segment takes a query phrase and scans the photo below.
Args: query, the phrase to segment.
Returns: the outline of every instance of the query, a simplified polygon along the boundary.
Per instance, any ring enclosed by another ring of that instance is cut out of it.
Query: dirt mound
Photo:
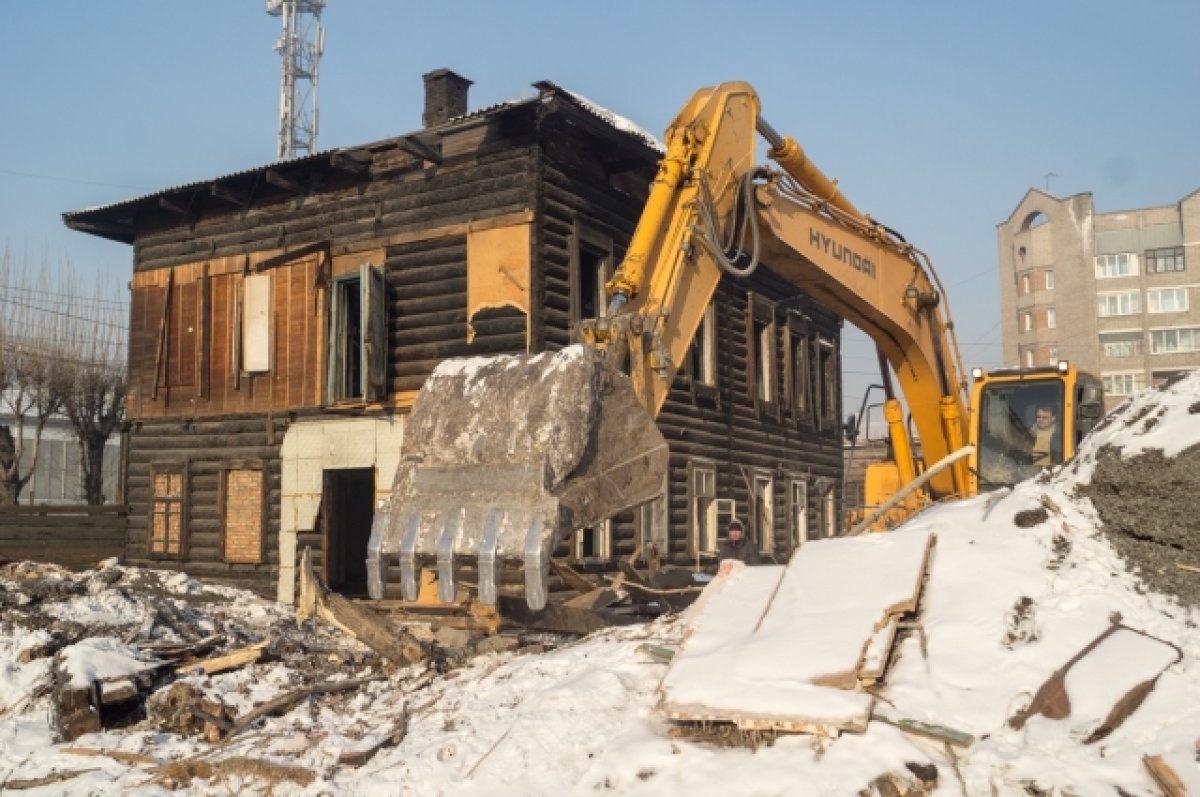
[[[1091,500],[1102,522],[1105,534],[1129,565],[1156,591],[1174,595],[1184,604],[1200,607],[1200,573],[1182,569],[1178,565],[1200,566],[1200,445],[1169,459],[1158,451],[1150,451],[1126,460],[1112,448],[1098,452],[1091,484],[1081,487],[1079,492]]]
[[[1154,591],[1176,596],[1184,605],[1200,607],[1200,573],[1185,568],[1200,567],[1200,445],[1194,433],[1200,414],[1200,371],[1146,391],[1116,409],[1082,446],[1079,458],[1091,467],[1090,479],[1080,479],[1079,494],[1090,499],[1102,522],[1105,535],[1126,561]],[[1124,433],[1126,445],[1107,442]],[[1131,437],[1143,441],[1134,447],[1127,444]]]

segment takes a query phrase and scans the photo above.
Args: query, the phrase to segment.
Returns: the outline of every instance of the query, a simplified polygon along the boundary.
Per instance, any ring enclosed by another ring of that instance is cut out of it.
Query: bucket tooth
[[[454,603],[456,592],[454,577],[454,550],[456,541],[462,530],[464,517],[466,510],[462,508],[449,514],[438,538],[436,556],[437,560],[439,600],[444,603]]]
[[[401,515],[400,527],[402,531],[401,543],[399,550],[399,561],[401,573],[401,588],[404,599],[408,601],[416,601],[418,594],[418,573],[416,561],[416,550],[420,531],[421,517],[420,512],[409,512]]]
[[[501,524],[507,520],[507,513],[494,509],[488,512],[477,556],[478,570],[478,590],[480,602],[486,605],[496,605],[498,595],[496,576],[496,554]]]
[[[535,515],[530,519],[524,544],[523,557],[526,603],[534,611],[539,611],[545,607],[547,600],[546,574],[549,568],[548,547],[544,538],[545,520],[541,515]]]

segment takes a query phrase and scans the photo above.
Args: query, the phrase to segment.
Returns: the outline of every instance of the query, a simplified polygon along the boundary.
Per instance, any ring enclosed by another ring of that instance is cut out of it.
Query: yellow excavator
[[[1098,381],[1069,366],[975,374],[968,388],[943,290],[926,255],[893,231],[859,211],[809,159],[793,139],[778,134],[762,116],[757,93],[747,83],[733,82],[697,91],[665,132],[666,150],[625,258],[607,288],[610,299],[605,315],[582,324],[582,342],[557,352],[445,361],[428,378],[413,407],[389,506],[377,512],[368,548],[368,589],[378,599],[398,570],[401,593],[410,601],[434,579],[441,601],[453,602],[459,582],[472,582],[482,604],[494,604],[506,587],[521,585],[531,610],[545,607],[550,557],[567,535],[658,496],[667,467],[668,449],[654,422],[723,274],[744,278],[762,264],[869,335],[898,383],[922,452],[916,457],[904,409],[888,378],[884,411],[893,456],[868,476],[868,500],[879,508],[859,524],[881,529],[933,501],[968,496],[1025,478],[1029,467],[1070,456],[1079,438],[1098,420],[1102,400]],[[757,135],[765,139],[774,168],[756,165]],[[1056,416],[1049,434],[1033,418],[1045,406]]]

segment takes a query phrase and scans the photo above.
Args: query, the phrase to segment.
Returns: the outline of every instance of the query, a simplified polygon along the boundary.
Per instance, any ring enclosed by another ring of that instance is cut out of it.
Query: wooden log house
[[[446,69],[427,74],[423,127],[414,133],[242,171],[63,216],[68,227],[134,246],[129,347],[129,403],[121,466],[124,500],[132,507],[125,553],[131,564],[179,569],[293,601],[297,559],[307,546],[330,586],[351,595],[365,594],[365,551],[374,508],[389,493],[403,440],[405,416],[425,378],[444,357],[555,349],[569,344],[576,324],[601,309],[604,283],[618,264],[638,218],[660,154],[656,140],[602,109],[548,82],[535,84],[536,96],[467,113],[468,80]],[[840,437],[840,320],[762,267],[749,280],[726,278],[658,420],[673,452],[665,499],[596,528],[582,530],[559,552],[584,570],[607,570],[643,542],[654,542],[667,561],[690,566],[715,564],[718,530],[736,513],[764,552],[783,562],[804,539],[833,533],[842,467]]]

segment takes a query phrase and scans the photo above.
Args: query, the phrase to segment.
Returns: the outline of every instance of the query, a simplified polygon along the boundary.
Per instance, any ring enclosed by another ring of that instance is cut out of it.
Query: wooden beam
[[[216,198],[222,200],[240,208],[246,208],[249,204],[249,196],[236,191],[227,186],[215,182],[210,185],[209,191],[211,195]]]
[[[267,183],[295,194],[302,194],[306,193],[305,188],[298,182],[273,169],[268,169],[265,173],[264,177]]]
[[[405,136],[395,140],[397,148],[418,158],[440,165],[443,161],[441,153],[422,141],[413,136]]]
[[[366,155],[367,160],[357,156],[362,154],[357,152],[355,157],[348,153],[338,152],[334,152],[330,157],[330,162],[331,166],[358,176],[366,176],[370,174],[371,157],[368,152]]]
[[[176,203],[166,196],[159,196],[159,206],[164,209],[189,218],[194,215],[189,207],[185,207]]]

